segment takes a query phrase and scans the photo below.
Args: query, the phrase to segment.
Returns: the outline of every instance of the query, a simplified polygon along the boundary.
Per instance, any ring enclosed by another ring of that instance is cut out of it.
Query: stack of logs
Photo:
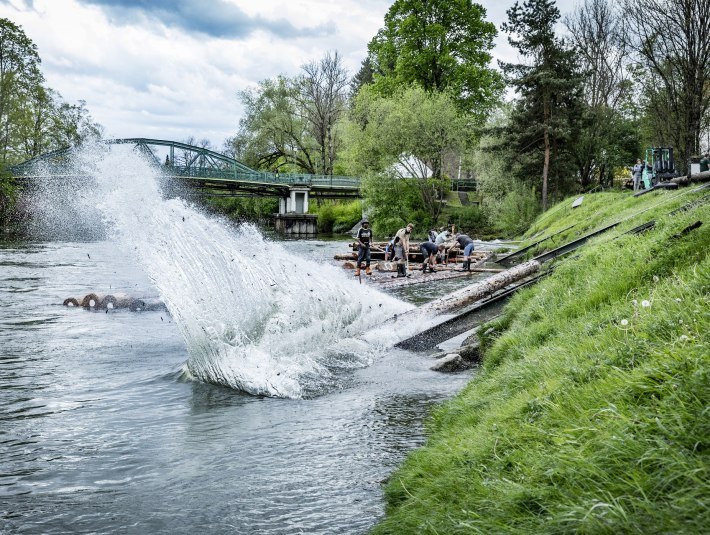
[[[373,242],[370,248],[371,258],[374,260],[384,260],[385,252],[385,248],[388,242]],[[337,254],[333,256],[335,260],[356,260],[359,247],[359,242],[354,242],[349,245],[353,251],[352,253]],[[453,263],[462,261],[463,256],[463,252],[459,247],[457,243],[447,251],[448,261]],[[424,257],[421,252],[419,243],[409,245],[409,261],[422,262]],[[482,258],[488,254],[475,251],[472,256],[475,262],[479,257]]]
[[[69,297],[63,301],[63,306],[74,307],[82,307],[88,309],[104,309],[106,310],[124,308],[134,311],[161,310],[165,309],[165,305],[160,300],[152,298],[136,298],[122,293],[110,294],[89,293],[82,297]]]

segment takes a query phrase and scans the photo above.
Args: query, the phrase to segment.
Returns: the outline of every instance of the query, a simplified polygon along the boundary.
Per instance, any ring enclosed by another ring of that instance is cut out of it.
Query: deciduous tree
[[[444,163],[447,157],[461,152],[470,138],[470,118],[458,109],[453,98],[446,93],[429,93],[419,87],[414,86],[407,89],[401,89],[390,97],[383,97],[374,89],[366,87],[361,90],[355,100],[350,135],[349,157],[352,169],[359,173],[383,173],[398,180],[401,187],[410,187],[419,192],[423,208],[435,221],[441,210],[443,196],[450,184],[449,178],[443,176]]]
[[[624,13],[631,29],[627,34],[628,42],[647,69],[647,83],[661,92],[669,113],[669,117],[675,124],[671,124],[674,143],[683,156],[677,160],[685,171],[690,172],[689,165],[691,154],[700,152],[700,135],[702,124],[710,106],[710,2],[706,0],[623,0]]]
[[[495,25],[485,20],[486,11],[481,5],[470,0],[395,0],[385,16],[385,23],[368,45],[370,63],[374,72],[375,85],[382,94],[389,95],[399,87],[414,83],[431,92],[448,90],[462,111],[479,115],[483,117],[497,100],[503,87],[500,75],[489,67],[490,53],[496,33]]]
[[[41,61],[35,44],[29,39],[21,28],[8,19],[2,18],[0,22],[0,161],[13,163],[12,149],[18,123],[21,119],[21,108],[30,95],[33,89],[42,84],[43,80],[39,67]]]

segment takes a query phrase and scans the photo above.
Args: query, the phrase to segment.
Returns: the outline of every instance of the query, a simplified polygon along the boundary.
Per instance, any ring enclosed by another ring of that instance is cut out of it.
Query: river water
[[[391,347],[415,326],[387,323],[390,317],[413,306],[359,284],[329,260],[344,249],[343,243],[311,241],[278,243],[264,238],[253,226],[232,226],[204,215],[179,199],[163,200],[144,185],[125,187],[132,177],[151,174],[124,154],[120,166],[109,156],[94,191],[73,195],[96,208],[106,239],[90,241],[57,240],[0,246],[0,533],[364,533],[383,515],[382,483],[410,450],[424,442],[423,422],[434,405],[453,396],[470,377],[469,373],[450,375],[430,372],[431,358]],[[93,291],[159,298],[168,308],[154,311],[90,310],[62,306],[63,299]],[[106,169],[120,169],[126,175],[118,178]],[[403,298],[416,302],[416,291]],[[93,227],[85,219],[76,226]]]

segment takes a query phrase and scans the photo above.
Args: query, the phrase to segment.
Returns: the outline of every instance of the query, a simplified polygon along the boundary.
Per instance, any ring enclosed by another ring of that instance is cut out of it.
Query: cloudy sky
[[[326,51],[338,50],[351,74],[356,73],[366,53],[368,42],[382,25],[384,16],[393,1],[385,0],[0,0],[0,16],[22,26],[26,34],[38,47],[47,83],[69,102],[84,100],[94,119],[105,127],[107,137],[147,137],[177,140],[207,138],[219,150],[226,138],[235,132],[242,112],[237,93],[261,80],[281,74],[295,75],[304,63],[321,58]],[[478,0],[488,11],[488,19],[500,27],[513,0]],[[503,36],[499,34],[493,59],[515,60],[515,56]],[[571,10],[575,0],[557,0],[563,15]]]

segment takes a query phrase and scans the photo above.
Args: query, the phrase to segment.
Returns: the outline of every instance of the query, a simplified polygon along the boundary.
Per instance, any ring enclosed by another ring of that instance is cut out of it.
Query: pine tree
[[[560,17],[560,13],[553,0],[527,0],[521,5],[518,1],[507,12],[509,22],[502,24],[502,30],[509,34],[508,41],[527,62],[518,64],[506,63],[501,64],[508,83],[517,91],[518,99],[511,118],[511,125],[506,136],[509,146],[517,154],[517,163],[523,167],[516,170],[522,174],[529,173],[530,166],[539,169],[542,158],[542,206],[544,211],[547,206],[549,176],[556,176],[558,185],[565,175],[566,168],[570,162],[565,157],[565,152],[576,131],[575,123],[579,120],[581,97],[581,81],[573,50],[567,46],[564,40],[556,36],[554,29]]]

